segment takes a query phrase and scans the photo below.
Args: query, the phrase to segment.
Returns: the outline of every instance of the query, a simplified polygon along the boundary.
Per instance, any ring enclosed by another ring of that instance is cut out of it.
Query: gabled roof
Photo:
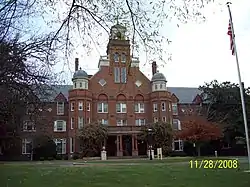
[[[202,93],[198,88],[184,87],[168,87],[168,91],[170,91],[170,92],[175,94],[178,98],[179,99],[179,103],[192,103],[197,94],[201,94]]]

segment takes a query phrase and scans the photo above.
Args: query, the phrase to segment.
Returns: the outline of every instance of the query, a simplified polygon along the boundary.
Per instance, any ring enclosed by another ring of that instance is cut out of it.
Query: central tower
[[[110,67],[109,71],[110,75],[113,75],[114,79],[114,83],[121,84],[119,83],[125,84],[127,83],[127,79],[128,67],[130,64],[130,58],[131,60],[130,53],[130,42],[127,37],[126,34],[127,29],[123,26],[117,23],[117,24],[111,27],[109,42],[107,46],[107,54],[109,57],[109,61]]]

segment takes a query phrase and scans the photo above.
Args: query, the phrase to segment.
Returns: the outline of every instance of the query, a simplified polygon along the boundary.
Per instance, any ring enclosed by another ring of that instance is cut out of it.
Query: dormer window
[[[116,52],[114,55],[114,62],[119,62],[119,53]]]
[[[159,89],[158,88],[157,84],[155,84],[155,90]]]
[[[122,63],[126,63],[126,57],[125,53],[122,53],[121,57],[121,61]]]
[[[82,87],[82,83],[81,81],[79,85],[80,87],[81,89]]]

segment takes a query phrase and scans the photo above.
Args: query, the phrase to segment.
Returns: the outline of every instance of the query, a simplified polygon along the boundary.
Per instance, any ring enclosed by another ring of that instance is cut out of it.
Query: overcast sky
[[[197,87],[205,82],[209,82],[215,79],[219,81],[229,81],[238,83],[238,78],[237,74],[235,56],[231,56],[229,35],[228,37],[227,33],[229,18],[227,6],[216,6],[215,4],[211,4],[205,8],[206,23],[191,23],[183,24],[178,28],[173,21],[165,26],[165,34],[172,40],[172,44],[167,46],[172,54],[172,60],[167,65],[159,67],[159,71],[165,74],[168,82],[168,86],[173,87]],[[238,0],[233,2],[231,8],[236,38],[237,49],[241,71],[242,79],[246,86],[250,86],[250,59],[250,20],[250,0]],[[106,54],[106,40],[102,46],[94,48],[91,54],[86,54],[83,49],[79,49],[75,52],[79,58],[81,67],[86,70],[88,74],[93,74],[97,71],[99,57]],[[149,64],[144,65],[145,61],[145,56],[143,53],[140,57],[141,70],[151,79],[151,65]],[[65,69],[68,73],[64,75],[67,84],[71,84],[70,77],[73,75],[67,70]],[[62,65],[59,64],[56,69],[61,72]],[[71,70],[75,69],[71,63]]]

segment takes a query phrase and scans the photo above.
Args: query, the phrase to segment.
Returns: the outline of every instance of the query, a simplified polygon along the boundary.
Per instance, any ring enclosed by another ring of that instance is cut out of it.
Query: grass
[[[135,186],[140,187],[215,187],[250,187],[250,173],[243,172],[245,165],[240,165],[240,169],[190,169],[188,163],[185,164],[181,163],[169,163],[164,160],[162,161],[154,161],[150,163],[149,161],[143,161],[146,163],[139,162],[135,165],[126,165],[102,164],[101,162],[94,164],[90,163],[80,167],[72,166],[63,166],[50,164],[28,164],[19,165],[13,164],[9,165],[1,164],[0,168],[1,176],[0,174],[1,187],[45,187],[49,186],[54,187],[109,187],[113,186],[126,187],[131,187]],[[118,161],[115,163],[126,163],[123,161]]]

